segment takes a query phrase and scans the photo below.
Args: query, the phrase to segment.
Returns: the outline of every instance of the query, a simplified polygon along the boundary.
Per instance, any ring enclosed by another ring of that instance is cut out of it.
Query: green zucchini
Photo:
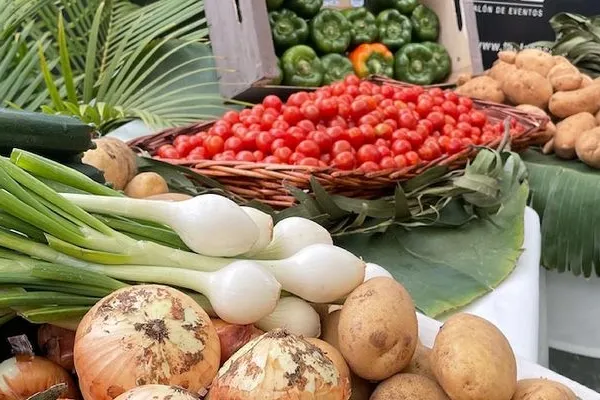
[[[66,116],[51,115],[0,108],[0,154],[9,155],[13,147],[26,150],[55,159],[62,159],[82,153],[94,147],[92,140],[94,129],[90,126],[74,118]]]

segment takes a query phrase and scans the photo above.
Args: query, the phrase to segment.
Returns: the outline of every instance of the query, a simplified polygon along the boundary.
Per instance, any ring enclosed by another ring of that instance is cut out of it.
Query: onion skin
[[[67,391],[64,396],[70,399],[78,399],[79,395],[75,384],[68,372],[56,364],[43,357],[34,356],[29,359],[16,358],[14,357],[6,360],[0,364],[0,400],[24,400],[35,394],[48,389],[52,386],[57,384],[64,383],[68,386]]]
[[[198,400],[198,397],[182,388],[174,386],[160,385],[144,385],[131,389],[117,397],[116,400]]]
[[[128,390],[141,385],[158,384],[179,386],[193,393],[202,393],[214,377],[218,369],[220,357],[220,347],[217,333],[207,314],[193,299],[181,292],[170,287],[158,285],[139,285],[121,289],[99,301],[83,318],[76,333],[74,352],[74,362],[79,378],[80,388],[85,400],[112,400]]]
[[[75,331],[70,330],[48,324],[43,324],[38,330],[38,344],[44,355],[50,360],[61,366],[68,371],[74,371],[73,351],[75,336]]]
[[[216,330],[220,340],[221,358],[221,365],[225,363],[233,354],[247,343],[257,337],[265,333],[252,325],[239,325],[231,324],[216,318],[212,318],[211,320]]]
[[[235,353],[221,368],[210,389],[207,400],[309,400],[313,399],[326,400],[347,400],[350,395],[350,386],[347,379],[343,379],[334,364],[320,349],[308,342],[283,330],[278,329],[267,333],[251,341]]]

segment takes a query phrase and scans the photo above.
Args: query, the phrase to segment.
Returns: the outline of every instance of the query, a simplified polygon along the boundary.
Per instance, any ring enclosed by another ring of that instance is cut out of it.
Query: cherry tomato
[[[238,161],[255,162],[256,160],[252,152],[244,150],[236,154],[235,159]]]
[[[344,83],[347,85],[355,85],[355,86],[360,84],[360,78],[353,74],[349,75],[347,75],[344,79]]]
[[[466,135],[464,131],[458,129],[455,129],[448,135],[452,138],[456,138],[460,139],[464,137]]]
[[[187,159],[192,160],[203,160],[207,159],[206,149],[203,147],[196,147],[188,154]]]
[[[319,160],[316,158],[310,157],[306,157],[302,159],[297,163],[298,165],[313,166],[317,167],[321,164],[319,164]]]
[[[204,139],[203,137],[197,134],[191,136],[190,137],[189,141],[192,147],[195,148],[201,146],[202,146]]]
[[[275,139],[271,133],[266,131],[262,131],[257,135],[256,140],[256,148],[261,151],[265,153],[267,153],[271,150],[271,146]]]
[[[180,144],[189,142],[191,138],[189,135],[180,135],[176,137],[175,138],[173,141],[173,147],[177,147]]]
[[[410,143],[413,148],[419,148],[424,141],[425,138],[418,132],[416,131],[409,131],[407,134],[407,139]]]
[[[344,152],[352,152],[353,148],[351,144],[348,141],[344,140],[339,140],[334,142],[331,151],[332,155],[335,157],[341,153]]]
[[[456,126],[456,128],[466,133],[466,134],[470,134],[472,129],[472,125],[466,122],[459,122]]]
[[[351,105],[350,107],[351,115],[353,119],[358,120],[369,112],[370,110],[366,100],[362,99],[356,99]]]
[[[470,112],[470,116],[472,125],[481,128],[487,123],[487,118],[486,114],[482,112],[477,110],[474,110]]]
[[[331,85],[331,89],[332,95],[337,96],[339,96],[345,93],[346,87],[344,83],[340,82],[336,82]]]
[[[270,130],[273,125],[273,124],[277,119],[277,117],[271,114],[266,113],[262,116],[261,120],[260,127],[263,130]]]
[[[483,145],[493,142],[495,139],[496,141],[497,136],[492,133],[488,132],[485,132],[481,135],[480,140],[480,144],[484,144]]]
[[[348,86],[347,85],[345,92],[353,97],[356,97],[359,93],[359,91],[358,86],[352,85]]]
[[[468,108],[469,110],[472,109],[473,105],[473,102],[471,98],[461,96],[458,100],[459,105],[461,105]]]
[[[457,107],[457,111],[459,115],[462,114],[468,114],[470,110],[470,109],[463,105],[459,104]]]
[[[392,155],[392,153],[390,149],[387,145],[379,145],[381,146],[377,146],[377,149],[382,158],[387,157]]]
[[[458,112],[456,103],[447,100],[441,105],[442,109],[446,115],[453,117],[454,119],[458,118],[459,112]]]
[[[357,152],[357,159],[360,164],[371,161],[378,164],[381,159],[381,155],[375,145],[367,144],[361,146]]]
[[[348,127],[348,123],[343,117],[339,116],[337,116],[329,121],[328,125],[330,126],[328,127],[340,127],[344,129],[345,129]]]
[[[400,139],[394,141],[391,149],[394,155],[397,155],[404,154],[412,150],[412,146],[410,142],[408,140]]]
[[[283,108],[283,117],[285,122],[286,122],[290,125],[294,125],[302,119],[303,117],[299,107],[295,106],[288,105]]]
[[[406,167],[408,166],[408,162],[405,156],[403,155],[396,155],[394,158],[397,168],[401,169]]]
[[[292,150],[288,147],[279,147],[273,151],[273,155],[277,157],[279,159],[284,162],[287,162],[292,154]]]
[[[263,152],[259,150],[257,150],[252,153],[253,154],[256,161],[262,161],[264,158],[265,157]]]
[[[358,169],[366,173],[375,172],[380,170],[380,168],[379,164],[373,161],[366,161],[360,165]]]
[[[374,129],[376,137],[387,139],[391,139],[392,134],[394,129],[390,126],[384,123],[381,123],[376,125]]]
[[[235,161],[235,153],[234,153],[231,151],[224,151],[226,152],[215,154],[212,158],[213,160],[218,161]]]
[[[384,156],[380,162],[380,168],[383,170],[392,169],[396,169],[397,167],[396,161],[395,161],[393,157],[389,156]]]
[[[446,100],[452,102],[456,104],[458,104],[459,100],[459,97],[455,92],[448,90],[444,92],[444,96]]]
[[[302,115],[308,120],[314,122],[318,122],[320,118],[320,113],[319,109],[316,104],[310,101],[308,101],[302,105],[301,108]]]
[[[454,154],[459,152],[463,149],[463,145],[460,139],[456,138],[450,138],[446,146],[445,147],[446,151],[450,154]]]
[[[306,157],[304,154],[296,152],[292,153],[288,160],[289,163],[295,165],[299,163],[302,159]]]
[[[317,143],[313,140],[303,140],[298,144],[295,151],[301,153],[307,157],[317,158],[321,155],[320,149]]]
[[[300,128],[306,133],[312,132],[312,131],[316,130],[316,126],[315,125],[312,121],[305,119],[300,121],[295,125]]]
[[[339,106],[333,98],[323,98],[317,105],[319,110],[319,114],[321,118],[329,119],[338,115],[337,111],[338,111]]]
[[[163,145],[157,150],[157,154],[160,158],[171,159],[178,159],[182,156],[178,153],[174,146],[170,145]]]
[[[260,132],[258,131],[249,131],[242,137],[243,147],[243,148],[247,150],[252,151],[256,150],[256,140]]]
[[[346,170],[351,170],[355,168],[356,162],[355,156],[349,151],[345,151],[336,155],[332,161],[331,165],[339,169]]]
[[[420,164],[421,160],[418,154],[414,151],[410,151],[404,155],[406,157],[407,163],[410,166],[414,166]]]
[[[223,115],[222,119],[228,122],[232,125],[239,122],[239,116],[238,112],[234,111],[228,111]]]
[[[297,92],[289,96],[287,103],[287,104],[296,106],[300,106],[305,102],[311,98],[307,92]]]
[[[272,164],[279,164],[284,163],[279,158],[273,155],[268,155],[270,156],[265,157],[262,162]]]
[[[319,148],[321,153],[326,153],[330,151],[333,143],[333,141],[330,136],[325,132],[317,131],[313,134],[312,138],[317,144]]]
[[[175,148],[179,154],[183,157],[187,156],[194,147],[190,140],[186,140],[188,141],[182,141],[175,145]]]
[[[259,117],[263,115],[266,109],[266,107],[261,104],[256,104],[252,108],[251,107],[252,115],[260,116]]]
[[[371,143],[375,142],[376,138],[376,135],[375,130],[372,125],[364,124],[359,126],[359,128],[363,136],[363,142],[366,143]]]
[[[249,127],[254,124],[260,124],[262,114],[261,117],[255,115],[251,115],[245,118],[242,117],[242,122],[248,127]]]
[[[330,164],[332,159],[331,154],[322,154],[320,158],[320,161],[324,162],[327,166],[328,165]]]
[[[416,110],[422,118],[424,118],[429,115],[429,114],[432,110],[432,108],[434,105],[433,99],[429,96],[425,97],[423,94],[417,103]]]
[[[374,126],[381,122],[381,119],[371,113],[368,114],[363,116],[358,120],[358,124],[361,125],[369,125]]]
[[[278,119],[273,123],[272,128],[272,129],[276,129],[285,131],[285,130],[289,129],[290,125],[290,124],[283,119],[283,117],[278,117]]]
[[[387,99],[391,99],[393,96],[395,92],[393,87],[388,85],[382,85],[381,88],[381,94]]]
[[[241,150],[242,150],[243,144],[242,140],[240,138],[233,136],[225,140],[224,145],[224,149],[227,150],[231,150],[237,153]]]
[[[204,144],[204,148],[206,149],[206,153],[207,157],[212,157],[217,154],[223,151],[224,145],[224,141],[222,137],[218,136],[210,136],[205,139]]]
[[[427,116],[427,120],[431,122],[433,126],[434,130],[441,130],[441,129],[445,123],[444,114],[440,112],[433,111]]]
[[[399,116],[399,126],[402,128],[411,129],[415,129],[417,125],[418,121],[412,113],[407,111],[402,111]]]
[[[402,139],[406,140],[407,138],[408,130],[404,128],[402,128],[393,132],[392,137],[392,139],[393,141]]]
[[[264,98],[262,103],[265,108],[271,108],[279,111],[282,107],[283,103],[281,99],[277,96],[273,95],[269,95]]]

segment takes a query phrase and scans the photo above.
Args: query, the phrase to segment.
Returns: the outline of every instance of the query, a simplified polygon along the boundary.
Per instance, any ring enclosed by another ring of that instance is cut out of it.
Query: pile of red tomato
[[[279,97],[272,95],[266,97],[262,103],[241,111],[229,111],[208,130],[192,135],[180,135],[170,144],[161,146],[156,153],[159,158],[169,159],[239,161],[331,167],[344,170],[360,169],[366,172],[402,168],[437,159],[443,155],[454,154],[469,146],[489,143],[503,133],[503,123],[489,121],[486,114],[473,108],[473,100],[438,88],[409,87],[405,88],[362,81],[355,76],[348,76],[344,81],[335,83],[312,92],[296,92],[284,104]],[[521,133],[525,128],[513,120],[511,134]]]

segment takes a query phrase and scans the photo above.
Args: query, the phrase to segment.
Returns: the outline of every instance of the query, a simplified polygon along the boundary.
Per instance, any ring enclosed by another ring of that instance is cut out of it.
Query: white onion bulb
[[[180,387],[163,385],[153,384],[151,385],[145,385],[134,388],[118,396],[115,400],[198,400],[198,397]]]
[[[217,373],[220,359],[220,347],[217,333],[207,314],[192,298],[173,288],[157,285],[139,285],[121,289],[100,300],[83,318],[76,332],[74,348],[74,362],[79,378],[80,388],[85,400],[111,400],[134,387],[150,384],[176,385],[195,393],[202,393]]]
[[[274,311],[269,315],[259,320],[255,326],[266,332],[279,328],[287,330],[289,333],[300,336],[316,338],[320,336],[321,328],[320,317],[316,310],[307,302],[299,298],[290,296],[281,298],[278,303]]]
[[[350,395],[350,385],[348,379],[342,377],[332,361],[318,348],[312,344],[283,330],[274,330],[254,339],[239,350],[224,364],[213,382],[208,396],[208,400],[229,400],[233,399],[256,400],[268,399],[272,400],[305,399],[334,400],[347,400]]]
[[[364,282],[376,277],[385,277],[392,278],[393,280],[393,276],[386,269],[382,267],[377,264],[371,263],[366,263],[365,272]]]

